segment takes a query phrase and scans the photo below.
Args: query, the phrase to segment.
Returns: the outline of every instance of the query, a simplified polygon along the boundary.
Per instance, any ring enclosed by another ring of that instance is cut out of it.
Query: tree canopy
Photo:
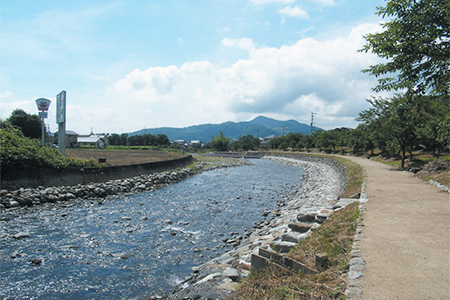
[[[6,121],[7,124],[20,128],[22,132],[25,137],[34,138],[41,138],[42,132],[42,122],[40,118],[36,115],[32,115],[27,113],[21,109],[15,109],[10,116]]]
[[[363,71],[378,77],[378,83],[374,91],[407,89],[420,94],[449,95],[450,85],[450,1],[446,0],[389,0],[384,7],[378,7],[376,14],[389,19],[383,26],[384,31],[364,36],[367,43],[360,51],[367,52],[371,51],[380,57],[389,61],[373,65]],[[392,74],[391,78],[388,74]]]
[[[212,140],[211,140],[210,144],[212,148],[218,151],[227,151],[229,146],[230,142],[228,138],[224,136],[223,132],[221,130],[220,135],[216,136],[212,136]]]

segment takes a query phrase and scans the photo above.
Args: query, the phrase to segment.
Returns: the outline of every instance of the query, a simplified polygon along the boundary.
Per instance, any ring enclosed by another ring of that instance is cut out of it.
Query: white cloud
[[[310,38],[300,40],[293,45],[278,48],[261,46],[256,47],[251,39],[223,39],[222,45],[248,50],[249,58],[239,60],[229,67],[217,67],[206,61],[198,61],[186,63],[181,66],[155,67],[144,70],[135,70],[109,87],[109,94],[116,110],[108,112],[111,116],[118,115],[117,120],[129,120],[129,124],[121,124],[119,128],[139,129],[144,127],[183,126],[205,123],[218,123],[239,118],[248,118],[260,114],[288,119],[293,118],[308,123],[310,111],[315,111],[318,115],[318,127],[325,127],[338,123],[344,126],[352,126],[359,111],[367,107],[366,100],[372,93],[370,88],[374,86],[374,80],[360,70],[378,61],[374,55],[356,52],[365,42],[362,35],[379,29],[378,25],[364,24],[355,28],[346,36],[324,41],[320,41]],[[151,123],[158,118],[158,124]]]
[[[223,46],[232,48],[235,47],[239,48],[243,50],[251,50],[255,49],[255,46],[253,40],[248,38],[236,39],[225,38],[222,40],[222,44]]]
[[[297,0],[250,0],[250,3],[258,5],[264,4],[275,3],[282,3],[286,4],[291,3],[293,3]]]
[[[336,4],[335,0],[313,0],[313,1],[326,6],[331,6],[336,5]]]
[[[286,7],[280,10],[280,12],[283,16],[284,15],[292,17],[297,17],[305,19],[308,19],[309,17],[308,13],[297,6],[293,7]]]

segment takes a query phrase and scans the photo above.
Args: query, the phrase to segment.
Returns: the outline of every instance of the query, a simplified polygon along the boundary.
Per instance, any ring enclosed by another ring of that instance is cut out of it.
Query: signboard
[[[47,111],[40,111],[39,113],[39,117],[43,119],[43,118],[47,118],[48,114]]]
[[[56,112],[57,118],[57,122],[58,124],[63,123],[65,122],[66,110],[66,91],[63,91],[57,95],[57,114]]]
[[[36,103],[39,111],[48,111],[51,101],[47,99],[43,98],[40,98],[36,100]]]

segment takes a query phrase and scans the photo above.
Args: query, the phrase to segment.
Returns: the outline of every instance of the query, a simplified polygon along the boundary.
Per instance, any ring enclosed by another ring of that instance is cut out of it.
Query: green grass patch
[[[206,168],[211,168],[225,166],[235,166],[242,165],[242,160],[233,158],[214,157],[206,156],[194,156],[194,163],[187,167],[193,168],[197,166],[201,165]]]
[[[364,180],[364,172],[362,167],[356,163],[342,157],[338,157],[334,156],[333,159],[335,159],[345,166],[347,171],[348,179],[345,189],[343,193],[342,198],[347,198],[357,193],[360,193]]]

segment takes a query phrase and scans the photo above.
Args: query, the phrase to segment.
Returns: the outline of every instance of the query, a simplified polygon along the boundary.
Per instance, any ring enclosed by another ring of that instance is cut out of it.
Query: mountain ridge
[[[236,140],[243,136],[252,135],[256,137],[279,136],[292,132],[301,133],[307,135],[311,133],[311,127],[306,124],[300,123],[294,120],[281,121],[263,116],[259,116],[250,121],[235,122],[229,121],[218,124],[203,124],[190,126],[182,128],[169,127],[151,128],[143,129],[129,133],[128,136],[150,134],[154,135],[159,134],[164,134],[171,140],[183,140],[187,141],[196,140],[200,140],[203,142],[210,142],[213,136],[217,136],[222,132],[227,137]],[[316,130],[320,130],[320,128],[315,127]]]

